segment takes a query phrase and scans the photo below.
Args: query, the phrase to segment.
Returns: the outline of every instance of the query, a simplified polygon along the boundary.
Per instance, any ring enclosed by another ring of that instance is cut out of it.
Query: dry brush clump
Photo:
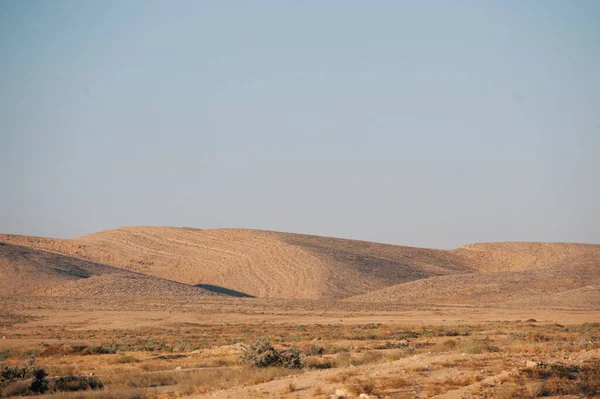
[[[100,345],[76,344],[65,344],[48,346],[45,350],[40,353],[40,357],[61,356],[74,354],[81,355],[115,354],[119,349],[117,343],[113,341],[108,343],[104,343]]]
[[[45,393],[49,389],[48,384],[47,373],[43,368],[36,366],[31,362],[23,366],[15,366],[11,367],[6,365],[1,365],[0,376],[0,396],[4,397],[24,395],[32,395]]]
[[[69,375],[55,378],[49,378],[45,369],[30,362],[23,366],[10,366],[4,365],[0,366],[0,397],[4,397],[30,395],[36,395],[54,392],[69,392],[87,390],[99,390],[103,388],[103,383],[95,377]]]
[[[541,363],[533,368],[528,368],[521,371],[521,376],[528,380],[539,383],[534,385],[535,389],[532,393],[535,396],[570,395],[575,395],[579,394],[588,396],[588,397],[600,395],[600,360],[597,359],[580,365],[551,364]]]
[[[74,391],[91,390],[98,390],[103,389],[104,385],[98,378],[92,376],[88,377],[84,376],[79,376],[70,375],[52,379],[49,385],[50,391],[66,391],[70,392]]]
[[[247,348],[240,357],[241,362],[247,365],[263,368],[269,367],[298,368],[303,368],[305,364],[305,359],[301,352],[297,349],[292,347],[284,351],[280,351],[274,348],[268,339],[262,339],[256,341]]]
[[[531,398],[555,396],[596,397],[600,396],[600,360],[596,359],[592,361],[587,361],[579,365],[556,363],[539,363],[535,366],[521,369],[493,391],[488,391],[489,394],[496,398],[504,399]]]

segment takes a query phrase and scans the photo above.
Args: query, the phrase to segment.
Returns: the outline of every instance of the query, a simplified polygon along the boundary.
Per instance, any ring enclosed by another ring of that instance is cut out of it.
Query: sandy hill
[[[470,244],[451,251],[453,254],[457,255],[468,265],[482,272],[520,271],[553,267],[567,267],[573,265],[597,264],[600,257],[600,245],[564,243],[501,242],[503,243],[492,243]]]
[[[477,273],[435,277],[392,286],[346,299],[350,301],[463,304],[478,304],[525,307],[530,306],[583,307],[600,307],[600,245],[556,243],[489,243],[468,245],[449,252],[460,257],[464,263],[477,270]]]
[[[186,297],[211,296],[218,295],[204,289],[112,267],[48,252],[0,242],[0,296],[26,295],[45,296],[78,297],[90,297],[101,298],[107,296],[170,297]]]
[[[342,298],[375,290],[399,283],[436,276],[473,271],[459,257],[447,251],[424,249],[303,235],[239,229],[204,230],[185,228],[159,227],[126,227],[72,239],[56,239],[10,235],[0,235],[0,241],[49,251],[193,285],[202,284],[217,286],[259,297],[316,299],[323,298]]]
[[[286,233],[238,229],[205,230],[167,227],[126,227],[72,239],[57,239],[0,234],[0,241],[112,266],[190,285],[198,285],[214,292],[270,298],[315,299],[345,299],[352,301],[457,304],[509,304],[534,305],[541,302],[554,303],[594,303],[599,306],[597,291],[600,284],[600,245],[548,243],[501,243],[473,244],[449,251],[398,246],[351,240]]]

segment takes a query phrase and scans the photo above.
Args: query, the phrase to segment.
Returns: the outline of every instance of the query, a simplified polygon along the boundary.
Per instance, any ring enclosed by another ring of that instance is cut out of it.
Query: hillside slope
[[[446,251],[404,247],[348,240],[283,233],[237,229],[204,230],[166,227],[127,227],[97,233],[73,239],[54,239],[0,234],[0,241],[63,254],[78,258],[110,265],[188,284],[211,284],[259,297],[308,299],[341,298],[364,293],[407,281],[449,274],[471,272],[471,268],[464,265],[459,257]]]
[[[367,302],[396,302],[438,304],[480,304],[524,307],[532,306],[585,307],[600,307],[600,245],[553,243],[490,243],[488,244],[474,244],[451,251],[462,258],[465,263],[480,271],[476,273],[437,277],[396,285],[347,299],[348,301]]]
[[[449,251],[398,246],[351,240],[286,233],[238,229],[205,230],[167,227],[126,227],[72,239],[56,239],[0,234],[0,241],[112,266],[190,285],[197,285],[216,292],[270,298],[313,299],[346,299],[350,301],[458,304],[492,304],[507,303],[518,304],[586,302],[585,295],[596,298],[595,290],[600,286],[600,245],[552,243],[495,243],[473,244]]]
[[[467,265],[481,272],[523,271],[553,267],[567,267],[571,265],[597,264],[600,258],[600,245],[565,243],[521,242],[501,242],[499,243],[487,243],[469,244],[451,251],[455,255],[459,257]]]
[[[213,296],[218,295],[206,290],[138,273],[131,272],[100,264],[86,261],[44,251],[4,243],[0,243],[0,296],[28,295],[41,296],[81,297],[89,297],[100,298],[108,296],[165,297],[186,297],[193,298],[203,296]]]

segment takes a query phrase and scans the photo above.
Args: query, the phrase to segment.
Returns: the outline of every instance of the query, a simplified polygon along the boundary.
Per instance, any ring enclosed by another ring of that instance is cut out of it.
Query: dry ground
[[[436,397],[459,398],[588,397],[600,395],[600,245],[523,243],[473,244],[450,251],[404,247],[315,236],[247,230],[206,230],[160,227],[121,228],[66,240],[0,234],[0,397],[47,390],[47,398],[148,398],[207,397],[226,398]],[[102,390],[81,390],[102,385]]]
[[[48,371],[50,377],[93,374],[104,383],[104,390],[54,394],[48,397],[163,398],[186,397],[246,398],[251,397],[328,398],[332,395],[357,397],[362,393],[374,397],[447,397],[452,398],[489,397],[520,398],[563,393],[583,397],[599,387],[597,378],[590,378],[588,370],[600,371],[600,311],[491,309],[471,307],[446,307],[387,310],[383,308],[357,311],[344,302],[302,301],[279,301],[281,306],[275,307],[272,300],[219,298],[206,297],[191,303],[187,301],[164,301],[154,308],[145,301],[121,300],[54,302],[57,298],[0,298],[3,311],[0,319],[0,356],[7,365],[19,365],[31,358]],[[261,338],[266,338],[280,351],[294,346],[301,351],[306,366],[299,369],[251,367],[239,361],[244,348]],[[554,370],[558,367],[572,367],[574,371],[566,377]],[[534,368],[526,362],[544,364]]]

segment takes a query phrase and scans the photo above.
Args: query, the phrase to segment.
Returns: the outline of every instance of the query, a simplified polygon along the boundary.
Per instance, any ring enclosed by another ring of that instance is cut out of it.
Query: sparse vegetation
[[[433,395],[468,386],[477,394],[499,397],[533,397],[537,395],[575,391],[560,386],[578,381],[577,395],[592,395],[596,387],[590,363],[584,367],[578,363],[547,362],[542,366],[529,370],[523,367],[526,360],[554,353],[569,353],[573,356],[581,356],[600,347],[600,325],[590,323],[583,325],[533,325],[516,322],[499,322],[485,325],[439,326],[410,326],[399,330],[396,325],[370,323],[364,324],[305,324],[300,328],[293,324],[201,325],[181,325],[164,329],[157,328],[134,330],[98,330],[94,332],[49,327],[22,336],[39,339],[39,346],[19,346],[4,350],[6,367],[18,367],[24,356],[37,357],[38,367],[46,371],[46,394],[69,396],[68,390],[88,389],[77,394],[84,398],[110,398],[114,392],[129,392],[133,395],[151,396],[160,389],[178,395],[211,392],[233,386],[252,385],[295,374],[303,374],[316,369],[339,369],[340,373],[328,378],[328,382],[349,392],[392,397],[397,393]],[[4,396],[33,392],[28,380],[20,379],[6,386]],[[484,382],[486,378],[502,374],[506,370],[517,370],[495,385]],[[289,383],[299,389],[300,384],[288,379],[277,392],[284,395],[292,394]],[[148,351],[141,345],[148,342],[160,344],[156,350]],[[293,346],[281,337],[299,335]],[[62,343],[42,343],[60,334]],[[187,352],[169,349],[183,342]],[[364,369],[374,367],[379,373],[364,374]],[[85,376],[89,370],[94,370],[99,376]],[[96,342],[84,342],[90,335]],[[247,347],[240,340],[251,340]],[[111,350],[89,350],[103,347]],[[92,391],[102,386],[106,387],[101,391]],[[388,369],[398,374],[385,374]],[[447,377],[435,377],[441,373]]]
[[[103,384],[97,377],[92,377],[69,375],[51,378],[44,368],[37,366],[32,362],[22,366],[14,366],[0,365],[0,396],[3,397],[37,395],[49,392],[70,392],[88,390],[99,390],[103,388]]]
[[[0,365],[0,391],[3,397],[45,393],[48,389],[47,371],[31,362],[24,366],[15,366],[11,367],[7,365]]]
[[[338,390],[348,396],[366,394],[375,397],[422,397],[460,390],[460,396],[515,398],[555,395],[597,396],[598,354],[600,347],[600,323],[580,324],[582,320],[596,320],[600,313],[589,306],[597,302],[593,288],[577,291],[582,284],[593,284],[594,263],[587,267],[583,279],[563,267],[541,271],[527,268],[531,258],[514,256],[516,244],[478,247],[476,251],[432,251],[326,239],[239,231],[205,235],[195,230],[176,231],[159,228],[149,234],[142,228],[122,231],[112,238],[119,251],[100,251],[75,245],[72,240],[52,242],[13,238],[26,246],[4,245],[7,259],[21,259],[37,278],[18,285],[13,266],[0,270],[3,280],[0,301],[0,360],[5,374],[1,384],[2,396],[43,394],[50,398],[86,398],[93,399],[174,397],[233,389],[239,397],[278,396],[293,398],[299,395],[326,398]],[[193,266],[203,257],[216,274],[248,267],[248,289],[263,293],[265,282],[280,274],[280,261],[291,274],[275,282],[290,299],[216,297],[211,294],[229,292],[213,285],[210,293],[194,287],[59,255],[60,251],[146,272],[162,270],[173,278],[198,280]],[[463,273],[467,258],[483,269],[503,264],[527,271],[532,281],[515,282],[511,273]],[[453,303],[485,305],[485,300],[509,298],[517,303],[526,298],[528,310],[449,306]],[[333,258],[340,274],[326,284],[315,284],[310,268],[317,265],[327,271]],[[574,245],[564,249],[573,259],[588,262],[598,259],[598,248]],[[532,308],[552,297],[590,312]],[[428,281],[430,270],[420,276],[424,260],[443,275]],[[500,257],[489,264],[471,255],[491,252]],[[349,297],[370,287],[390,285],[389,290]],[[556,259],[549,251],[534,266],[551,266]],[[404,284],[406,270],[417,271],[417,280]],[[239,249],[252,242],[251,261]],[[38,243],[51,252],[25,248]],[[473,282],[462,291],[454,289],[465,281]],[[578,295],[562,297],[565,287]],[[534,295],[529,293],[549,292],[548,298]],[[311,296],[328,298],[324,300],[303,299]],[[536,253],[547,249],[534,246]],[[350,264],[351,274],[342,269]],[[403,282],[399,289],[394,278]],[[231,238],[238,240],[233,248]]]
[[[293,347],[290,348],[284,351],[279,351],[273,347],[268,339],[261,339],[256,341],[245,350],[240,359],[242,363],[253,366],[262,368],[269,367],[298,368],[304,367],[304,360],[303,356],[299,350]]]

